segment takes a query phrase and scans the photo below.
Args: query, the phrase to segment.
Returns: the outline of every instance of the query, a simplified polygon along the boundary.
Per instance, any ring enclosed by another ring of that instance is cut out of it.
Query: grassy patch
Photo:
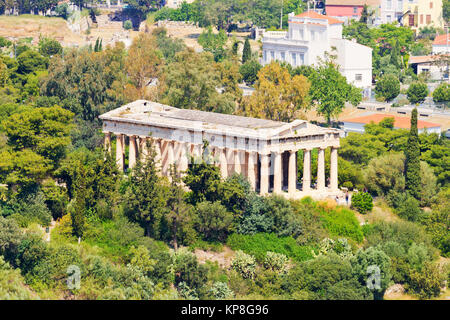
[[[254,255],[258,262],[262,262],[264,259],[267,251],[285,254],[285,255],[294,260],[300,262],[313,258],[313,248],[309,246],[299,246],[292,237],[278,237],[274,234],[262,233],[258,233],[254,235],[249,235],[233,234],[228,237],[227,244],[232,250],[241,250],[249,254]]]
[[[224,248],[223,249],[223,244],[219,242],[210,242],[201,240],[197,240],[192,244],[188,247],[192,250],[199,249],[206,251],[221,252],[222,252]]]
[[[360,225],[357,218],[355,216],[354,212],[346,208],[338,207],[331,210],[323,210],[321,216],[324,228],[333,236],[337,236],[344,237],[351,239],[359,243],[363,241],[364,236]]]

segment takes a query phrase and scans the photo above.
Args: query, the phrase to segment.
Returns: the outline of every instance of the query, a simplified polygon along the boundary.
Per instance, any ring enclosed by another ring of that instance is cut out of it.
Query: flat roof
[[[394,118],[394,128],[409,129],[410,125],[411,117],[403,117],[394,115],[378,114],[371,114],[373,115],[363,116],[349,119],[341,120],[344,122],[356,123],[365,124],[369,124],[372,122],[377,124],[386,118]],[[440,124],[433,123],[421,120],[418,120],[418,129],[441,127]]]
[[[317,19],[328,20],[328,23],[331,24],[343,24],[344,22],[332,17],[325,15],[320,14],[314,11],[310,10],[295,16],[295,17],[302,18],[308,18]]]

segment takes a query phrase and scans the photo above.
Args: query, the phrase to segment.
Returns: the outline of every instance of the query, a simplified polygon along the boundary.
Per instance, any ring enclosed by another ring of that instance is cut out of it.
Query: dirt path
[[[225,246],[222,252],[206,251],[199,249],[195,249],[194,253],[201,264],[206,263],[206,261],[217,262],[221,268],[229,268],[231,264],[231,262],[234,256],[234,252],[229,247]]]

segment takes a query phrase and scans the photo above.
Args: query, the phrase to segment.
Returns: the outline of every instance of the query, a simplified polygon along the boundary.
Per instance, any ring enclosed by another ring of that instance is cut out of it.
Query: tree
[[[148,155],[138,158],[129,178],[129,183],[124,202],[126,214],[133,219],[141,224],[145,228],[147,236],[159,237],[159,231],[158,229],[160,221],[166,209],[166,204],[165,197],[166,189],[158,175],[155,158],[156,152],[151,142],[147,139],[147,145]]]
[[[255,85],[255,92],[247,99],[242,102],[242,111],[246,116],[269,119],[279,121],[291,121],[296,118],[298,110],[306,109],[309,104],[308,93],[310,86],[308,79],[302,75],[297,75],[291,78],[288,70],[282,67],[277,62],[272,62],[262,68],[258,73],[258,79]]]
[[[402,154],[387,154],[373,159],[369,162],[366,173],[366,185],[370,192],[380,196],[385,196],[392,190],[400,192],[404,190],[405,184],[405,179],[403,174],[404,170],[404,158]]]
[[[221,81],[219,70],[214,65],[213,56],[209,53],[196,53],[190,48],[185,51],[176,53],[173,61],[167,67],[166,79],[165,83],[166,87],[162,102],[175,107],[180,108],[227,113],[233,113],[235,108],[235,104],[231,96],[227,94],[221,94],[217,92],[216,88],[220,87]]]
[[[162,54],[157,48],[156,40],[154,36],[144,33],[140,33],[138,37],[134,39],[132,44],[129,49],[127,57],[125,61],[125,67],[129,78],[139,92],[140,98],[145,98],[147,86],[153,79],[160,77],[163,65]]]
[[[242,58],[242,64],[244,64],[251,59],[251,48],[250,43],[248,38],[247,37],[244,43]]]
[[[362,23],[367,24],[369,22],[369,18],[373,15],[373,12],[369,12],[369,8],[368,8],[367,4],[364,4],[363,9],[361,13],[361,16],[359,22]]]
[[[407,147],[405,151],[405,186],[407,191],[416,199],[420,199],[421,186],[420,167],[420,143],[418,135],[417,120],[417,108],[414,108],[411,114],[411,126],[408,141]]]
[[[450,21],[450,0],[443,0],[443,16],[444,18],[447,22]]]
[[[233,214],[227,211],[227,209],[218,201],[212,203],[212,202],[205,201],[197,204],[196,207],[196,216],[195,227],[199,234],[202,234],[204,239],[210,241],[218,241],[222,242],[225,241],[228,234],[231,231],[233,222]]]
[[[228,39],[226,33],[222,28],[218,33],[219,34],[214,34],[210,25],[206,31],[204,30],[198,39],[198,43],[202,46],[205,51],[212,53],[216,62],[222,61],[225,57],[225,51],[224,46]]]
[[[177,250],[178,248],[178,240],[184,229],[188,229],[192,221],[192,214],[191,216],[192,207],[184,202],[184,195],[185,193],[181,185],[180,186],[181,181],[176,170],[176,166],[172,164],[171,169],[171,183],[169,189],[169,194],[167,200],[167,206],[169,210],[166,216],[167,221],[168,220],[170,231],[172,238],[174,249]]]
[[[166,62],[171,62],[174,58],[175,54],[186,49],[186,45],[184,43],[182,39],[167,37],[167,31],[164,27],[155,28],[152,32],[152,35],[156,36],[156,41],[158,48],[161,52]]]
[[[60,43],[56,40],[48,38],[42,37],[41,37],[39,41],[39,53],[45,57],[49,57],[53,56],[57,54],[61,54],[63,50],[63,49]]]
[[[124,73],[125,67],[125,49],[123,43],[119,42],[113,47],[108,47],[104,50],[100,52],[91,52],[88,50],[79,50],[73,49],[65,52],[64,57],[56,56],[51,59],[49,67],[49,74],[43,81],[41,88],[41,95],[52,97],[57,96],[65,108],[71,110],[81,119],[89,121],[93,121],[101,114],[122,105],[128,100],[127,95],[127,91],[132,85],[128,83]]]
[[[317,105],[317,112],[325,117],[328,123],[330,123],[333,116],[337,116],[343,109],[346,102],[350,102],[353,105],[357,106],[362,99],[361,91],[352,85],[347,83],[346,79],[339,71],[337,66],[333,63],[329,61],[321,65],[313,72],[309,78],[311,82],[311,88],[310,93],[312,101]]]
[[[353,269],[353,274],[357,277],[361,284],[367,286],[369,290],[373,291],[374,298],[380,300],[383,298],[385,290],[387,289],[391,280],[391,260],[381,249],[374,247],[370,247],[365,250],[359,249],[355,256],[350,259]]]
[[[446,106],[448,106],[450,102],[450,86],[448,83],[444,82],[439,85],[433,92],[433,98],[434,102],[443,104]]]
[[[425,83],[416,81],[416,82],[411,83],[407,91],[407,97],[411,104],[418,104],[423,102],[427,96],[428,94],[428,88],[426,84]]]
[[[239,71],[242,76],[243,81],[250,85],[254,84],[257,80],[258,78],[257,77],[258,73],[262,67],[260,63],[256,60],[252,59],[243,64],[239,67]]]
[[[391,101],[397,97],[400,92],[400,82],[397,77],[391,74],[387,74],[377,81],[376,85],[375,90],[377,97],[379,97],[388,102]]]
[[[408,287],[416,293],[420,298],[425,299],[429,299],[433,297],[439,297],[443,283],[442,276],[439,271],[439,267],[437,265],[430,262],[426,262],[421,270],[413,270],[410,276],[411,279]]]
[[[220,169],[216,166],[208,164],[204,161],[200,163],[192,163],[189,167],[186,175],[183,179],[183,182],[188,186],[190,190],[187,195],[187,201],[193,205],[205,201],[214,202],[220,200],[218,192],[221,184],[220,173]]]

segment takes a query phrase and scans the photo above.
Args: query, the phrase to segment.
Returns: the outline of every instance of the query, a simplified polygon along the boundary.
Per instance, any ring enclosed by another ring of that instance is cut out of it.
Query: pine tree
[[[367,24],[369,16],[370,16],[368,9],[368,8],[367,4],[364,4],[363,8],[359,22],[366,24]]]
[[[405,151],[406,162],[405,163],[405,179],[406,189],[409,193],[409,194],[419,200],[420,194],[421,183],[420,174],[420,149],[418,132],[417,123],[417,108],[414,108],[412,112],[411,119],[411,126],[408,141],[407,148]]]
[[[184,198],[185,193],[181,185],[181,181],[175,165],[171,165],[170,170],[171,182],[167,198],[167,207],[169,210],[166,216],[168,222],[175,252],[178,248],[178,239],[180,235],[184,230],[182,229],[188,228],[188,226],[191,222],[191,206],[185,203]]]
[[[245,41],[243,50],[242,61],[243,64],[251,59],[251,50],[250,43],[248,39],[248,37]]]
[[[135,166],[132,170],[131,176],[129,178],[129,184],[125,199],[125,212],[128,216],[142,225],[145,229],[147,236],[159,237],[159,227],[162,216],[166,210],[166,205],[165,196],[167,188],[163,181],[158,175],[158,170],[156,166],[156,152],[151,142],[147,140],[147,145],[148,155],[142,158],[138,158]]]

